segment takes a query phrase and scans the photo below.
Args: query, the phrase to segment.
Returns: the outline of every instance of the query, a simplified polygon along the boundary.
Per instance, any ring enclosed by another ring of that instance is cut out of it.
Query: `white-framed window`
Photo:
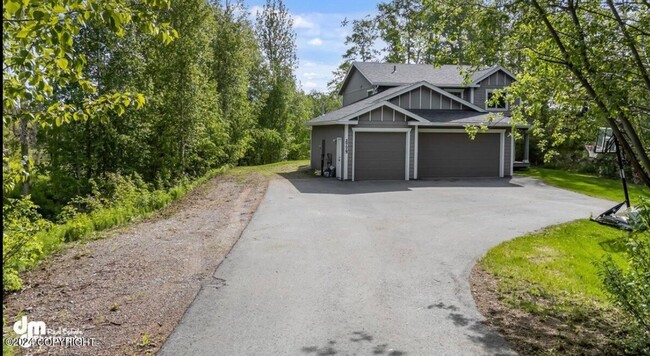
[[[445,91],[462,99],[464,99],[464,90],[462,89],[445,89]]]
[[[508,109],[508,104],[504,97],[502,95],[499,99],[497,103],[491,103],[492,96],[495,95],[494,91],[498,90],[496,89],[486,89],[486,101],[485,106],[487,110],[492,111],[507,111]]]
[[[375,90],[374,89],[371,89],[367,90],[367,97],[368,97],[372,96],[375,92]]]

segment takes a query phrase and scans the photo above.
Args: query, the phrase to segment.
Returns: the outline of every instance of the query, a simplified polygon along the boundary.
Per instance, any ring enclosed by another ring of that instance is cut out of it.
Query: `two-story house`
[[[512,175],[514,160],[514,142],[510,134],[512,127],[507,103],[503,101],[492,105],[488,101],[494,90],[506,87],[516,79],[504,68],[498,66],[474,72],[468,84],[457,65],[447,65],[437,68],[430,65],[354,62],[347,74],[339,93],[343,98],[343,107],[310,120],[306,124],[311,127],[311,168],[319,169],[330,164],[336,167],[336,177],[345,180],[395,179],[419,179],[449,177],[502,177]],[[465,125],[476,125],[488,122],[489,131],[480,133],[472,140],[465,130]]]

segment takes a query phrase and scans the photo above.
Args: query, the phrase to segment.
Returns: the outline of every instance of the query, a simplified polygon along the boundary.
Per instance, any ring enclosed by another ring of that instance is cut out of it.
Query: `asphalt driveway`
[[[468,276],[475,261],[491,247],[501,242],[548,225],[586,217],[610,207],[613,203],[550,187],[530,178],[443,181],[339,182],[331,179],[273,180],[265,198],[237,245],[216,272],[213,281],[207,282],[180,323],[161,350],[162,355],[421,355],[508,354],[513,352],[499,335],[480,324],[481,316],[476,309],[469,289]]]

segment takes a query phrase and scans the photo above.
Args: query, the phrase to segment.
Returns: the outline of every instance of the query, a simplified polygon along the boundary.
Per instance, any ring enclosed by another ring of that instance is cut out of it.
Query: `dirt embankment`
[[[5,331],[9,330],[19,315],[25,315],[31,320],[44,321],[49,329],[74,328],[83,332],[83,337],[95,338],[95,346],[87,347],[24,349],[15,348],[17,354],[25,353],[84,354],[92,355],[147,354],[156,352],[173,329],[202,286],[219,284],[211,275],[239,238],[263,197],[270,177],[252,172],[244,176],[225,175],[216,177],[156,216],[142,222],[110,232],[103,238],[69,248],[53,256],[40,266],[24,275],[25,290],[5,296]]]
[[[480,264],[476,264],[471,272],[470,279],[471,290],[478,309],[486,319],[485,323],[501,334],[515,351],[523,355],[604,355],[625,354],[619,341],[624,336],[620,334],[622,320],[615,316],[603,315],[597,310],[591,311],[591,315],[587,313],[581,317],[564,317],[543,313],[536,314],[509,306],[499,295],[499,279],[483,269]],[[534,302],[542,304],[549,302],[539,299]]]

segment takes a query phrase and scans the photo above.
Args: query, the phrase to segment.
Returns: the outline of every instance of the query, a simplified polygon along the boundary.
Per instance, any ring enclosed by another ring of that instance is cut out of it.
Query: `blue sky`
[[[299,65],[296,72],[296,76],[302,88],[307,92],[312,90],[323,91],[327,90],[327,82],[332,79],[332,73],[342,61],[341,56],[347,48],[344,44],[345,38],[351,29],[340,27],[341,21],[346,18],[350,20],[360,18],[376,11],[376,4],[380,1],[334,0],[306,1],[289,0],[284,1],[294,20],[294,28],[297,34],[297,52],[299,60]],[[245,1],[253,14],[264,4],[265,0]]]

